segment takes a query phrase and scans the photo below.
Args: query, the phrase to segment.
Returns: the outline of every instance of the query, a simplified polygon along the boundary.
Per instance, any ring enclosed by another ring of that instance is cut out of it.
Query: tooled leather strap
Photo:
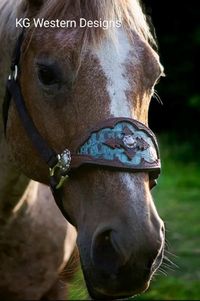
[[[128,171],[137,172],[142,171],[149,172],[153,178],[157,178],[160,172],[161,165],[159,155],[159,151],[156,137],[152,131],[142,123],[133,119],[120,117],[122,118],[111,118],[100,123],[86,134],[85,137],[82,137],[82,141],[78,140],[75,146],[76,150],[72,157],[71,168],[74,169],[79,167],[84,164],[104,166],[120,169],[124,169]]]

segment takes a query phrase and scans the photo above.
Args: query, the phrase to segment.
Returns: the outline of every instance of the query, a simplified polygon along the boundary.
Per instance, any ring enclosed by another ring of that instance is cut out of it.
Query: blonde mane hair
[[[156,45],[145,15],[142,10],[139,0],[61,0],[57,1],[53,0],[46,0],[34,17],[39,18],[52,19],[63,19],[71,13],[72,17],[77,19],[81,17],[87,20],[107,20],[112,21],[121,20],[123,26],[128,33],[133,30],[137,32],[140,37],[151,44]],[[19,31],[15,26],[15,21],[16,17],[27,17],[27,0],[0,0],[0,41],[8,41],[8,43],[17,38]],[[87,27],[85,33],[86,39],[91,41],[98,42],[105,34],[113,36],[114,34],[114,30],[104,30],[101,28]]]

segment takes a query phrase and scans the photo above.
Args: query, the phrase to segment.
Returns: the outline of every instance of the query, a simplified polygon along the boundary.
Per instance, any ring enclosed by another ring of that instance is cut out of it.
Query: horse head
[[[42,2],[28,0],[26,16],[51,19],[62,18],[79,21],[79,17],[95,20],[100,17],[110,19],[122,16],[122,28],[104,30],[100,28],[31,28],[25,31],[21,48],[18,80],[26,107],[41,136],[54,151],[59,154],[66,148],[72,153],[77,152],[77,147],[92,139],[92,134],[96,133],[96,140],[100,139],[101,130],[109,128],[105,125],[107,120],[122,120],[122,130],[126,130],[122,139],[134,157],[133,149],[137,147],[142,152],[141,160],[147,157],[144,153],[146,142],[140,126],[134,134],[128,120],[133,119],[147,127],[149,105],[155,84],[163,72],[158,55],[150,45],[148,40],[151,36],[143,14],[137,1],[102,1],[98,3],[94,1],[62,1],[58,2],[51,0]],[[146,290],[152,276],[162,261],[164,245],[164,225],[157,212],[151,194],[151,189],[155,181],[150,178],[149,172],[143,169],[132,172],[128,169],[110,168],[102,164],[92,165],[84,164],[71,172],[62,189],[62,203],[64,211],[78,231],[77,243],[79,248],[82,267],[88,289],[92,297],[98,299],[106,298],[110,299],[130,296]],[[10,106],[7,125],[7,138],[14,159],[21,170],[31,178],[49,185],[49,171],[48,167],[32,144],[15,106],[12,101]],[[117,153],[123,151],[120,139]],[[91,130],[99,123],[103,125],[94,131]],[[108,136],[106,141],[107,145],[113,143]],[[89,132],[86,141],[82,138]],[[138,139],[143,143],[142,151]],[[119,124],[114,122],[112,128]]]

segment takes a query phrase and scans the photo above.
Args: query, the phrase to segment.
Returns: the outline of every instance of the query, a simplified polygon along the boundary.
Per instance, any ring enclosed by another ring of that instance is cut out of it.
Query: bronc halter
[[[11,73],[7,81],[6,89],[6,93],[3,105],[3,111],[4,129],[6,134],[6,128],[10,103],[12,98],[13,99],[20,118],[28,136],[39,154],[49,167],[50,175],[49,183],[56,202],[63,215],[71,222],[70,218],[64,209],[62,198],[62,188],[65,181],[69,176],[69,173],[83,165],[92,165],[103,166],[117,170],[125,170],[131,172],[148,172],[150,179],[155,180],[159,177],[161,166],[157,141],[155,136],[151,130],[144,124],[134,119],[124,117],[118,118],[111,118],[103,121],[94,128],[89,131],[82,140],[76,143],[75,152],[71,153],[70,149],[65,149],[62,153],[58,154],[49,146],[40,134],[33,121],[26,107],[21,90],[18,74],[22,43],[23,41],[23,31],[18,38],[12,59],[11,68]]]

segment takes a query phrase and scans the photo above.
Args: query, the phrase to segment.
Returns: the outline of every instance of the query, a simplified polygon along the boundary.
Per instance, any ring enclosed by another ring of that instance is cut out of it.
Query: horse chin
[[[145,283],[144,285],[134,290],[126,291],[120,290],[119,292],[112,290],[101,288],[97,288],[90,286],[85,278],[88,291],[88,292],[91,298],[95,300],[118,300],[123,299],[123,300],[131,297],[135,297],[135,296],[144,292],[148,289],[149,285],[150,282]]]
[[[86,274],[86,272],[82,268],[88,292],[91,298],[95,300],[115,300],[124,299],[128,298],[133,297],[146,291],[148,288],[150,284],[150,278],[141,284],[135,283],[128,280],[130,280],[128,274],[127,275],[127,281],[123,281],[123,284],[120,283],[120,280],[114,280],[108,281],[107,277],[102,275],[101,277],[102,279],[101,281],[97,281],[99,285],[95,285],[92,281],[92,277]],[[126,286],[127,283],[127,288]]]

